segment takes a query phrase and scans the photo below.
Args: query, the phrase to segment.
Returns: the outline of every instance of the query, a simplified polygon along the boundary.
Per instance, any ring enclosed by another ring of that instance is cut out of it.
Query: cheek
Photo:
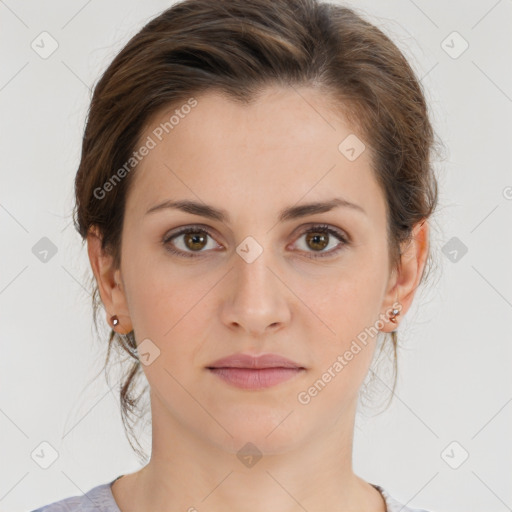
[[[378,330],[383,296],[382,292],[386,281],[385,267],[386,263],[385,258],[381,263],[369,257],[361,257],[333,276],[318,281],[314,287],[301,287],[297,294],[311,311],[305,311],[305,334],[314,363],[314,376],[318,378],[329,369],[337,374],[335,388],[339,385],[346,387],[348,380],[356,385],[364,378],[371,362]],[[343,371],[334,372],[341,367],[332,368],[340,356],[342,359]]]
[[[130,312],[139,343],[148,338],[156,345],[158,355],[151,364],[142,367],[150,386],[168,406],[172,403],[176,410],[186,410],[190,405],[190,399],[179,384],[186,383],[187,387],[198,375],[193,367],[201,359],[198,355],[208,336],[207,322],[211,322],[211,317],[201,306],[201,299],[207,293],[208,286],[199,278],[193,283],[171,272],[163,273],[155,267],[142,279],[135,279],[133,290],[137,296],[130,305]]]
[[[311,356],[311,367],[310,376],[298,392],[296,399],[302,409],[304,414],[311,417],[317,416],[324,417],[331,413],[339,413],[355,400],[361,386],[368,372],[374,352],[376,339],[378,332],[374,327],[376,320],[375,312],[378,308],[374,288],[363,280],[354,279],[346,280],[330,287],[324,297],[317,300],[310,309],[320,312],[318,319],[311,314],[304,335],[308,344],[308,351]]]
[[[207,309],[213,297],[212,291],[220,276],[204,272],[198,275],[198,271],[191,267],[184,269],[159,256],[150,263],[139,263],[135,260],[130,261],[132,272],[130,273],[129,308],[132,321],[139,342],[146,338],[152,340],[161,351],[162,362],[167,366],[177,367],[176,361],[193,361],[195,354],[200,348],[208,332],[208,325],[212,320],[211,314]]]
[[[177,265],[173,265],[171,259],[166,253],[164,248],[155,240],[144,240],[144,234],[129,233],[125,240],[123,250],[123,273],[126,277],[129,308],[133,323],[138,336],[150,337],[150,333],[157,338],[162,338],[180,318],[184,316],[196,297],[196,293],[192,287],[187,286],[188,280],[185,272]],[[139,236],[143,243],[137,243]]]
[[[196,278],[196,280],[185,279],[171,272],[163,273],[154,268],[151,278],[136,281],[134,290],[136,297],[130,307],[130,311],[133,315],[141,333],[146,332],[165,342],[175,336],[175,332],[185,329],[191,329],[196,323],[198,306],[204,296],[212,286],[206,280]],[[193,317],[194,322],[190,322]]]
[[[375,324],[381,309],[386,278],[384,264],[380,264],[367,258],[353,258],[353,263],[344,265],[342,270],[316,280],[315,284],[301,285],[300,279],[297,283],[298,295],[311,310],[316,313],[318,327],[323,335],[332,341],[337,340],[341,342],[355,335],[361,330]]]

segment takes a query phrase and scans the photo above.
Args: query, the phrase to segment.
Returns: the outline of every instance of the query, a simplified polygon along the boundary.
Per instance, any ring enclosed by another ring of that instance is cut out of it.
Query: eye
[[[343,247],[349,243],[347,237],[340,231],[328,225],[316,225],[304,232],[301,236],[306,236],[305,241],[305,252],[311,252],[307,250],[312,248],[313,252],[306,256],[311,258],[326,257],[332,256],[338,253]],[[332,236],[339,240],[338,244],[332,242]],[[324,249],[330,246],[335,248],[327,251],[324,250]]]
[[[221,247],[212,241],[209,245],[208,237],[214,240],[209,230],[199,226],[188,226],[166,236],[163,241],[166,250],[171,253],[179,256],[194,257],[200,256],[202,252],[211,249],[215,249]],[[349,244],[347,237],[340,231],[328,225],[315,225],[300,235],[305,237],[305,247],[301,248],[304,252],[311,253],[306,257],[313,258],[333,256],[338,253],[344,246]],[[332,244],[332,236],[339,241],[333,244],[335,248],[327,251],[324,250]],[[313,251],[307,250],[312,248]]]
[[[173,254],[189,257],[195,257],[197,252],[198,253],[204,252],[203,249],[212,249],[220,247],[214,243],[210,246],[208,246],[208,237],[212,237],[209,231],[201,227],[195,226],[189,226],[165,237],[163,241],[166,250]],[[179,241],[176,243],[171,241],[175,240],[175,239]]]

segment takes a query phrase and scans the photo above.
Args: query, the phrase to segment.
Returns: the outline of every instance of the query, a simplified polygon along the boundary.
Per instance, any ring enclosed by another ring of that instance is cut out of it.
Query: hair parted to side
[[[129,160],[149,120],[163,108],[186,103],[193,96],[211,90],[217,90],[242,103],[253,101],[268,85],[309,86],[322,92],[330,102],[365,138],[372,151],[375,176],[386,197],[390,265],[398,270],[402,243],[410,240],[413,226],[430,217],[436,208],[438,196],[437,183],[431,164],[434,135],[421,85],[407,61],[395,44],[378,28],[347,7],[310,0],[185,0],[176,3],[145,25],[122,49],[103,74],[94,89],[83,138],[81,158],[75,181],[74,223],[84,242],[91,227],[99,228],[104,250],[113,256],[117,269],[121,262],[121,238],[126,198],[137,166],[102,197],[97,192]],[[122,337],[111,329],[105,368],[108,363],[113,345],[125,352],[131,362],[120,388],[122,418],[132,449],[144,457],[131,428],[140,416],[138,406],[143,393],[135,396],[131,390],[142,372],[136,348],[134,332]],[[94,322],[97,330],[97,315],[100,304],[98,289],[92,276]],[[396,331],[390,335],[394,354],[395,385],[397,336]],[[432,266],[430,253],[425,270]]]

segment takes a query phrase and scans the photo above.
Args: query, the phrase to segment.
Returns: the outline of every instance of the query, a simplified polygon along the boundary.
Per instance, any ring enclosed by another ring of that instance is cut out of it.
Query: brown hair
[[[97,225],[102,236],[102,248],[113,256],[117,269],[122,261],[120,251],[125,203],[134,172],[129,172],[111,188],[105,198],[98,198],[98,191],[130,158],[147,124],[156,113],[214,88],[243,103],[251,102],[267,85],[310,86],[323,92],[332,103],[364,136],[372,151],[375,175],[386,197],[388,236],[391,266],[398,269],[402,243],[410,240],[412,227],[432,215],[437,203],[437,183],[431,164],[434,137],[421,85],[402,53],[382,31],[348,7],[309,0],[186,0],[175,4],[145,25],[124,47],[105,71],[95,87],[88,114],[75,186],[76,201],[74,223],[84,242],[90,228]],[[111,329],[108,342],[107,365],[113,344],[123,350],[131,361],[120,390],[122,420],[131,435],[130,416],[137,418],[138,403],[143,393],[133,394],[134,384],[142,372],[132,331],[128,336],[121,336]],[[98,291],[92,276],[94,322],[97,329]],[[395,385],[397,334],[391,333],[394,355]],[[431,252],[425,268],[430,268]]]

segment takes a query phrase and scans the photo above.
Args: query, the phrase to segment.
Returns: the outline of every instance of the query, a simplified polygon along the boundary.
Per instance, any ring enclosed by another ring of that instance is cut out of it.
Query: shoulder
[[[30,512],[120,512],[120,511],[113,497],[110,486],[112,482],[108,482],[97,486],[91,489],[86,494],[69,497],[43,506]]]
[[[390,494],[387,490],[380,486],[375,484],[370,484],[373,486],[381,493],[384,498],[385,502],[386,502],[387,512],[432,512],[434,511],[429,511],[422,509],[415,509],[408,507],[400,502],[390,495]]]

